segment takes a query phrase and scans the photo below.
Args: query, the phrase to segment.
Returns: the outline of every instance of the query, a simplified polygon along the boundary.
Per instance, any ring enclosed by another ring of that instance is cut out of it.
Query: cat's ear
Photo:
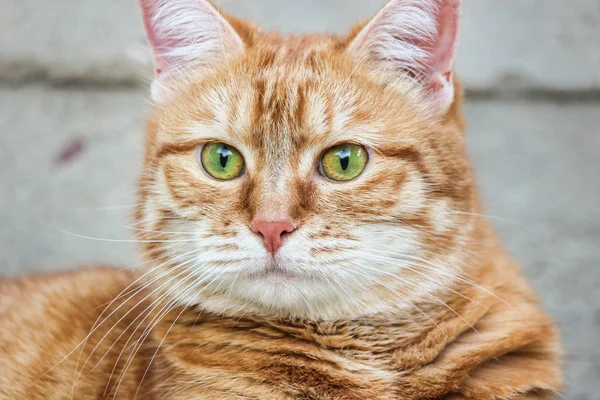
[[[366,63],[377,69],[393,76],[403,74],[417,81],[435,111],[441,113],[445,112],[452,103],[454,97],[453,68],[458,29],[461,0],[390,0],[358,33],[349,45],[348,52],[360,63]]]
[[[244,43],[233,27],[208,0],[139,0],[143,16],[143,20],[148,39],[153,49],[156,75],[152,88],[152,94],[155,101],[160,101],[169,96],[171,88],[170,80],[185,79],[186,70],[204,66],[208,67],[216,63],[225,62],[228,55],[244,50]]]

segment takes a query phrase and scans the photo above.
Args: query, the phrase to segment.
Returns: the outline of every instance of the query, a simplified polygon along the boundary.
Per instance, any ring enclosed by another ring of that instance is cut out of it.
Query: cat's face
[[[395,67],[370,42],[381,42],[379,27],[401,13],[416,12],[407,1],[392,1],[369,25],[343,39],[327,37],[279,39],[222,17],[205,1],[143,0],[149,36],[157,54],[158,78],[153,92],[158,103],[150,122],[144,174],[141,183],[141,201],[137,212],[138,234],[153,265],[149,276],[158,284],[161,295],[185,305],[201,304],[212,311],[256,312],[274,315],[319,318],[358,316],[407,305],[445,288],[461,271],[459,263],[472,220],[464,216],[473,206],[473,191],[468,164],[463,153],[461,124],[454,98],[451,70],[416,70],[417,62]],[[442,43],[446,31],[453,31],[448,52],[453,54],[457,5],[452,1],[437,1],[438,8],[418,8],[422,13],[431,12],[429,22]],[[173,35],[178,19],[186,17],[207,24],[202,32],[195,32],[193,27]],[[433,53],[437,52],[433,36],[427,36],[433,45],[422,46]],[[201,63],[188,55],[197,46]],[[159,23],[171,12],[168,29]],[[211,26],[218,35],[203,37]],[[187,46],[175,44],[187,35]],[[211,39],[218,48],[208,52]]]

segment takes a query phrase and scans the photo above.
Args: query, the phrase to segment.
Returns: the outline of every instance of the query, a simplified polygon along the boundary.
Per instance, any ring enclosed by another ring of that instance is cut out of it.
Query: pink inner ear
[[[140,7],[142,12],[143,23],[145,28],[147,39],[153,49],[155,70],[157,76],[161,74],[165,68],[162,58],[157,55],[157,49],[165,45],[162,44],[157,35],[152,19],[156,11],[157,3],[153,0],[139,0]]]
[[[429,76],[426,82],[427,90],[432,93],[441,93],[446,88],[452,85],[453,64],[458,32],[459,4],[456,0],[448,2],[444,2],[438,12],[436,20],[438,29],[438,36],[436,41],[429,44],[431,55],[431,63],[429,72]]]
[[[433,66],[433,71],[442,74],[447,80],[451,79],[456,42],[457,43],[459,11],[459,1],[444,1],[437,15],[438,37],[437,43],[433,48],[432,54]]]
[[[452,75],[454,56],[458,33],[459,1],[455,0],[438,0],[439,8],[435,16],[435,22],[437,30],[436,35],[429,40],[409,40],[412,44],[416,45],[429,53],[428,57],[420,62],[421,66],[420,70],[408,72],[416,79],[420,79],[429,84],[430,88],[435,90],[440,88],[446,82],[451,81]]]

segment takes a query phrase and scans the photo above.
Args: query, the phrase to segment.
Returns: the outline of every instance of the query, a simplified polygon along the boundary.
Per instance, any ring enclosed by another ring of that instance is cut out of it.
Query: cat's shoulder
[[[0,399],[15,398],[46,398],[49,391],[56,393],[57,398],[73,390],[75,370],[84,371],[73,398],[82,398],[90,393],[103,392],[118,355],[125,349],[125,344],[139,339],[146,326],[139,323],[137,332],[125,334],[126,329],[132,325],[148,306],[144,286],[138,284],[138,278],[135,273],[117,269],[100,267],[67,272],[23,277],[0,280]],[[125,354],[119,368],[129,359]],[[133,366],[140,362],[136,359]]]
[[[135,273],[127,270],[101,266],[94,268],[86,268],[78,270],[0,279],[0,320],[4,315],[24,312],[31,313],[42,312],[47,313],[60,309],[64,312],[66,306],[73,304],[85,305],[89,300],[113,296],[124,289],[135,281]]]

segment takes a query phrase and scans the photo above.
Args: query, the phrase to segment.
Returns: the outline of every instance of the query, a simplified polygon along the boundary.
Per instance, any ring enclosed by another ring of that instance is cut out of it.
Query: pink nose
[[[267,250],[274,255],[282,245],[282,234],[291,232],[295,229],[291,222],[284,220],[278,221],[255,221],[250,227],[254,232],[262,235],[264,240],[264,245]]]

